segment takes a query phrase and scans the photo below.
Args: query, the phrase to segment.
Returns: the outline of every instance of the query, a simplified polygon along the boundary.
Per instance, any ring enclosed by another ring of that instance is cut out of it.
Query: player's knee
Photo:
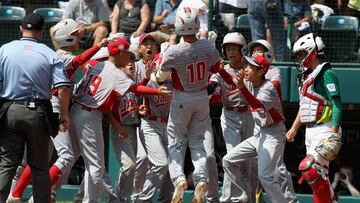
[[[96,33],[97,37],[105,38],[106,37],[108,33],[108,29],[104,26],[98,26],[100,27],[96,28],[95,35]]]

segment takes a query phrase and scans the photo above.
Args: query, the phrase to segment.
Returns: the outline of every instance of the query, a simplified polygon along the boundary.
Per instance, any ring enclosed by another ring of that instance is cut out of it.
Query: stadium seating
[[[21,7],[11,6],[0,6],[0,28],[1,32],[0,39],[0,46],[13,40],[18,39],[20,38],[20,34],[19,27],[21,24],[22,20],[26,13],[25,9]]]
[[[359,22],[356,17],[348,16],[328,16],[324,21],[320,33],[324,41],[325,45],[325,51],[326,59],[332,62],[345,62],[354,61],[358,56],[358,46]]]
[[[34,9],[34,13],[38,14],[44,17],[45,22],[59,22],[61,20],[64,13],[64,10],[57,8],[39,8],[35,10]]]
[[[245,38],[246,39],[247,43],[251,42],[251,30],[249,21],[248,16],[248,14],[245,14],[238,16],[234,30],[241,33]]]
[[[25,9],[21,7],[11,6],[0,6],[0,18],[3,19],[18,20],[22,20],[26,13]]]
[[[43,37],[42,42],[51,47],[52,46],[50,34],[50,28],[60,21],[61,21],[62,17],[64,13],[64,10],[57,8],[39,8],[35,10],[34,9],[34,13],[38,14],[44,17],[45,22],[44,33]]]

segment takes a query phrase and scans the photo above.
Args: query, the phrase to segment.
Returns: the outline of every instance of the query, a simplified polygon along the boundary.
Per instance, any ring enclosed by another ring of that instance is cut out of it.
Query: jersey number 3
[[[94,78],[94,74],[90,74],[88,78],[88,80],[86,84],[83,89],[83,92],[90,96],[94,96],[100,85],[102,81],[102,77],[97,75]]]
[[[206,73],[206,63],[203,61],[199,61],[194,64],[194,63],[187,65],[186,70],[189,72],[190,84],[196,83],[205,79]]]

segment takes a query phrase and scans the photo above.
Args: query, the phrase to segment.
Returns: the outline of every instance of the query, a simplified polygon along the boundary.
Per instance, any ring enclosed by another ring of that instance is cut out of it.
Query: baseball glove
[[[336,158],[336,157],[340,150],[342,144],[341,141],[341,134],[337,133],[332,133],[330,136],[324,139],[316,146],[315,151],[322,157],[328,161],[331,161]]]

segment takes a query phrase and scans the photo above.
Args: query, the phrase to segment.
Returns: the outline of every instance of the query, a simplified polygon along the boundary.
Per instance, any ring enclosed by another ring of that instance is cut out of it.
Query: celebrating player
[[[298,130],[302,123],[306,124],[305,141],[307,155],[301,162],[298,169],[303,173],[299,183],[304,179],[309,183],[313,191],[314,203],[331,203],[334,199],[334,193],[328,178],[329,162],[335,158],[340,149],[341,142],[340,125],[342,113],[342,105],[339,84],[337,77],[331,67],[330,63],[323,61],[322,57],[324,53],[324,45],[321,38],[311,33],[300,38],[294,45],[293,52],[297,60],[300,64],[299,70],[301,78],[300,97],[300,105],[298,113],[291,128],[286,134],[287,140],[293,142]]]
[[[92,68],[88,70],[82,81],[77,89],[74,99],[74,103],[70,111],[73,123],[70,133],[77,137],[80,146],[80,150],[85,162],[85,187],[84,202],[100,202],[100,198],[102,193],[102,186],[105,169],[104,154],[104,141],[102,135],[102,118],[103,112],[109,112],[113,107],[117,99],[125,94],[128,90],[140,94],[162,94],[166,96],[170,93],[164,88],[155,89],[135,84],[132,80],[128,78],[120,68],[124,67],[134,60],[135,56],[131,52],[127,51],[129,47],[129,43],[123,38],[118,38],[113,42],[108,44],[109,57],[108,61],[98,63]]]
[[[211,83],[208,88],[209,92],[207,93],[212,93],[218,85],[220,85],[223,104],[223,108],[221,118],[221,124],[227,151],[228,152],[242,141],[253,135],[254,123],[248,104],[236,86],[227,84],[221,76],[217,73],[210,78]],[[243,67],[242,58],[246,51],[246,42],[244,38],[240,33],[235,32],[233,33],[229,33],[225,36],[222,44],[224,55],[230,60],[230,64],[226,65],[224,69],[235,78],[237,71]],[[239,188],[232,184],[227,174],[224,174],[223,189],[222,196],[220,199],[221,202],[240,201],[249,200],[249,202],[254,202],[250,195],[255,197],[255,191],[252,195],[249,187],[247,187],[249,182],[250,172],[249,163],[245,166],[247,173],[241,183],[243,187]]]
[[[184,43],[170,46],[165,52],[163,58],[160,68],[156,73],[156,78],[158,82],[163,82],[171,75],[174,94],[172,100],[170,107],[169,119],[167,128],[169,147],[168,145],[170,165],[169,163],[169,170],[172,181],[175,187],[172,202],[182,202],[184,192],[187,187],[186,179],[181,166],[177,166],[182,163],[184,158],[181,151],[183,142],[187,140],[184,136],[186,131],[189,148],[190,148],[192,159],[194,165],[193,180],[196,185],[194,195],[193,202],[202,202],[207,191],[208,177],[205,165],[210,164],[215,162],[214,154],[208,154],[204,148],[205,138],[212,138],[212,133],[211,122],[209,114],[209,103],[206,89],[210,72],[215,73],[221,71],[222,76],[226,77],[230,84],[232,83],[232,78],[224,69],[219,70],[219,64],[220,58],[218,53],[214,46],[207,40],[198,40],[195,35],[199,30],[199,21],[195,10],[190,8],[178,8],[175,23],[175,32],[183,37]],[[209,145],[213,146],[213,140]]]
[[[275,175],[279,166],[283,163],[282,156],[285,146],[285,128],[281,102],[278,94],[272,82],[264,78],[268,70],[270,65],[268,60],[260,55],[250,58],[245,56],[247,63],[245,70],[240,70],[237,76],[237,85],[245,99],[250,105],[255,123],[254,135],[242,142],[225,155],[223,159],[223,163],[224,171],[229,175],[229,179],[238,187],[242,187],[237,183],[241,182],[241,178],[243,174],[243,170],[241,166],[248,160],[257,156],[258,160],[258,175],[260,181],[268,195],[269,199],[273,202],[284,203],[288,202],[285,197],[278,181]],[[244,82],[244,77],[248,82],[246,88]],[[239,170],[241,174],[239,176]]]

